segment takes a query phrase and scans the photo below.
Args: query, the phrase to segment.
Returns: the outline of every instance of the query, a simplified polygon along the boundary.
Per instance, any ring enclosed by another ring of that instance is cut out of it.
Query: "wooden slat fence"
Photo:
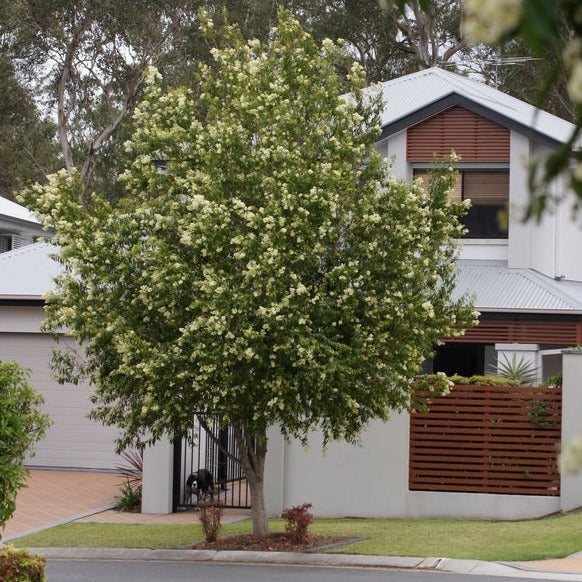
[[[414,490],[557,496],[560,492],[560,479],[557,467],[557,457],[561,431],[561,389],[544,387],[459,386],[454,387],[450,394],[432,401],[429,413],[411,413],[410,435],[409,489]]]

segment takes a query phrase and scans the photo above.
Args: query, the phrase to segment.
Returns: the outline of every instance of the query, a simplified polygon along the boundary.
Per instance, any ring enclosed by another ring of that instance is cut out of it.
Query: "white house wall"
[[[0,333],[40,333],[40,327],[44,317],[43,309],[38,307],[20,306],[2,306],[0,309]]]
[[[511,137],[510,206],[510,218],[508,266],[512,268],[531,268],[549,277],[574,281],[582,281],[582,264],[576,251],[582,248],[582,224],[580,220],[572,220],[571,210],[572,194],[566,194],[563,202],[554,208],[550,207],[539,222],[531,220],[524,224],[521,219],[529,201],[528,188],[528,164],[530,150],[533,157],[542,159],[552,151],[538,144],[533,144],[524,136],[512,130]],[[567,186],[563,178],[558,178],[551,186],[550,193],[557,196],[565,194]]]
[[[528,173],[527,166],[530,154],[530,142],[525,136],[515,131],[510,132],[510,164],[509,219],[508,252],[508,267],[513,268],[521,267],[526,268],[531,267],[533,253],[531,249],[533,224],[530,220],[525,224],[522,219],[528,203]],[[544,239],[547,245],[548,240]],[[537,236],[533,236],[534,241]],[[539,230],[538,226],[535,230]]]

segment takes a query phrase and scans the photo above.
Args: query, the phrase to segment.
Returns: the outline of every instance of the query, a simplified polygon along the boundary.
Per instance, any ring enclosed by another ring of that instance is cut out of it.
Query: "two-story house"
[[[473,80],[438,69],[430,69],[384,83],[381,87],[384,97],[383,131],[376,147],[391,161],[393,174],[409,181],[429,170],[435,155],[448,155],[453,149],[461,158],[455,197],[472,199],[473,205],[466,219],[468,234],[460,244],[458,293],[468,291],[475,294],[477,308],[481,313],[480,324],[459,338],[450,338],[439,348],[433,363],[433,369],[468,374],[483,372],[488,364],[495,365],[497,355],[517,353],[535,363],[544,377],[560,370],[560,348],[582,343],[582,264],[577,255],[582,249],[582,229],[571,217],[569,205],[564,203],[538,223],[521,221],[522,211],[528,200],[527,165],[535,156],[541,156],[568,140],[573,125]],[[112,444],[114,433],[86,420],[90,387],[60,387],[52,380],[49,364],[52,342],[38,327],[42,317],[42,296],[51,288],[51,277],[60,267],[50,259],[50,245],[37,244],[0,254],[0,359],[16,359],[31,367],[33,384],[44,394],[55,424],[39,448],[36,464],[48,466],[108,468],[116,463]],[[25,210],[0,204],[0,236],[7,224],[38,224]],[[394,438],[378,440],[406,445],[407,423],[393,423]],[[338,482],[345,483],[345,461],[338,464]],[[402,459],[400,449],[389,452],[395,467]],[[554,186],[556,194],[567,194],[563,183],[558,180]],[[406,487],[406,477],[399,478],[399,486]],[[363,471],[369,461],[358,459]],[[303,450],[291,453],[300,459]]]
[[[458,199],[471,199],[472,205],[465,219],[468,232],[460,244],[460,271],[457,292],[474,292],[476,308],[481,312],[480,323],[461,337],[449,339],[437,351],[433,364],[435,370],[466,375],[485,372],[495,367],[499,356],[507,358],[513,353],[537,366],[540,378],[559,372],[561,355],[554,349],[582,343],[582,265],[578,253],[582,248],[582,224],[571,217],[571,204],[564,181],[556,179],[551,194],[566,197],[565,202],[545,214],[540,223],[522,220],[528,200],[528,166],[568,140],[574,128],[572,124],[477,81],[435,67],[387,82],[381,86],[385,104],[378,150],[391,161],[394,174],[406,180],[423,177],[436,156],[447,156],[453,151],[460,156],[458,181],[453,195]]]
[[[115,430],[92,421],[86,418],[91,406],[89,399],[91,388],[86,382],[77,387],[72,385],[59,385],[52,375],[50,364],[52,352],[55,346],[52,336],[41,331],[41,325],[44,318],[44,295],[54,287],[53,279],[61,272],[61,265],[50,257],[54,250],[49,243],[36,242],[39,237],[48,235],[30,211],[21,205],[0,197],[0,359],[5,361],[16,360],[30,371],[30,383],[43,397],[45,401],[43,408],[49,415],[53,423],[46,436],[36,447],[36,456],[27,460],[30,466],[41,467],[113,469],[119,459],[114,451]]]

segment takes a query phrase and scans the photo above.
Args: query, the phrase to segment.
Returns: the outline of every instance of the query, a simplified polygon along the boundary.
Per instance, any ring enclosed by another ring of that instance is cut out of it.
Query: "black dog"
[[[213,477],[210,471],[206,469],[199,469],[188,476],[186,483],[186,490],[187,496],[191,499],[195,493],[198,502],[208,495],[213,496],[214,486]]]

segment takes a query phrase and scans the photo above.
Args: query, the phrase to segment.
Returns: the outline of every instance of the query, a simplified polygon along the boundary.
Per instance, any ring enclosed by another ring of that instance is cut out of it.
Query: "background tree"
[[[96,384],[94,417],[123,429],[120,447],[185,432],[196,412],[216,414],[233,426],[253,499],[254,535],[267,534],[263,487],[267,427],[278,424],[284,434],[306,440],[309,429],[322,429],[325,440],[343,438],[352,442],[371,418],[387,419],[390,410],[408,408],[412,379],[438,339],[455,335],[475,322],[468,300],[451,301],[456,248],[450,241],[463,233],[457,217],[465,205],[448,202],[454,172],[433,181],[432,198],[419,187],[393,180],[373,145],[379,133],[380,98],[364,92],[365,77],[357,64],[350,73],[351,96],[342,100],[335,66],[342,53],[330,40],[322,48],[284,12],[268,43],[245,42],[237,27],[226,27],[215,34],[211,20],[203,20],[205,35],[216,44],[213,65],[201,65],[197,92],[185,88],[163,91],[155,74],[135,117],[136,130],[129,149],[135,160],[122,177],[129,192],[116,207],[97,197],[89,213],[78,203],[79,175],[62,172],[28,193],[27,200],[56,231],[55,240],[66,269],[47,305],[48,328],[67,326],[86,349],[85,370]],[[153,159],[167,160],[167,169],[159,174],[151,164]],[[448,388],[443,376],[434,390]]]
[[[7,46],[6,51],[12,58],[21,80],[34,86],[44,98],[44,106],[55,113],[63,166],[70,171],[75,167],[86,190],[92,179],[98,157],[133,110],[140,96],[144,70],[152,64],[171,60],[178,50],[185,31],[192,25],[195,3],[188,0],[129,0],[122,2],[107,0],[96,2],[89,0],[18,0],[4,4],[0,10],[0,18]]]
[[[11,61],[0,52],[0,196],[13,200],[16,191],[37,181],[44,181],[45,175],[58,169],[58,147],[55,140],[55,125],[48,120],[42,119],[30,94],[24,89],[15,76]]]
[[[0,362],[0,529],[2,529],[14,512],[17,492],[25,485],[25,480],[28,473],[24,466],[25,457],[33,445],[43,437],[50,423],[48,417],[40,411],[42,399],[27,382],[27,372],[15,362]]]

